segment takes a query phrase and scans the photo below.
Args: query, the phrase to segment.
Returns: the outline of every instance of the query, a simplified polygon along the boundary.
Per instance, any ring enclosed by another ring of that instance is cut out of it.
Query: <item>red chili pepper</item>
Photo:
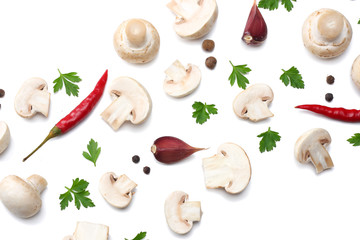
[[[74,109],[66,116],[62,119],[51,129],[49,134],[39,146],[32,152],[22,160],[25,161],[50,139],[58,136],[67,132],[75,126],[85,118],[91,111],[99,100],[103,93],[107,81],[108,73],[107,69],[96,85],[93,91]]]
[[[307,105],[301,105],[294,107],[297,108],[308,110],[328,117],[334,119],[349,122],[359,122],[360,120],[360,110],[353,109],[337,108],[331,108],[326,106],[311,104]]]

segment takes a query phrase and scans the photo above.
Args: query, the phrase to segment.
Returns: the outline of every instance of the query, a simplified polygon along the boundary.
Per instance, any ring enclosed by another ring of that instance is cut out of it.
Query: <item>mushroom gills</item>
[[[116,130],[126,121],[130,121],[133,117],[132,111],[133,109],[133,105],[131,101],[126,97],[124,96],[120,96],[119,98],[115,100],[105,109],[103,113],[101,113],[102,118],[115,130]]]
[[[334,165],[330,156],[328,152],[323,145],[319,143],[319,145],[318,146],[314,146],[309,149],[309,158],[310,158],[312,163],[315,167],[316,168],[316,172],[319,173],[327,169],[334,167]]]

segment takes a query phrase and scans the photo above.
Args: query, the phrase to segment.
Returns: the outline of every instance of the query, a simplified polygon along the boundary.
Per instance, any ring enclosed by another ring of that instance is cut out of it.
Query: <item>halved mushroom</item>
[[[145,63],[150,61],[154,59],[157,54],[159,50],[160,44],[160,38],[158,33],[155,27],[149,22],[143,19],[130,19],[121,23],[117,29],[114,35],[114,46],[117,53],[121,58],[130,63]]]
[[[180,234],[185,234],[189,232],[192,228],[194,221],[200,221],[202,212],[201,211],[201,204],[199,201],[195,201],[191,202],[187,201],[189,196],[185,192],[179,191],[175,191],[169,195],[165,202],[164,208],[166,220],[168,225],[173,232]]]
[[[0,121],[0,154],[4,151],[5,151],[8,146],[10,142],[10,132],[8,127],[6,123],[2,121]]]
[[[22,218],[29,218],[33,216],[39,212],[42,205],[42,201],[40,197],[41,192],[45,189],[47,185],[47,181],[42,177],[38,175],[34,174],[24,180],[19,177],[14,175],[10,175],[4,178],[0,183],[0,198],[3,203],[8,209],[11,212],[15,215]]]
[[[180,37],[188,39],[197,39],[202,37],[210,31],[217,19],[218,14],[218,10],[216,0],[170,0],[172,1],[166,5],[176,16],[176,20],[174,26],[174,30]]]
[[[349,45],[352,38],[352,29],[350,24],[346,18],[339,12],[335,10],[331,9],[324,8],[314,12],[308,17],[304,23],[302,31],[302,35],[304,44],[307,49],[314,54],[322,58],[332,58],[338,56],[344,52]]]
[[[116,131],[125,121],[130,121],[134,124],[139,124],[143,122],[148,116],[151,111],[151,99],[148,93],[144,87],[134,79],[127,77],[120,77],[113,80],[110,86],[110,94],[113,100],[113,101],[101,114],[102,118]]]
[[[205,179],[205,183],[206,187],[211,189],[216,188],[225,188],[225,191],[232,194],[237,194],[244,190],[247,186],[250,180],[251,176],[251,167],[249,159],[245,151],[241,147],[236,144],[232,143],[225,143],[220,145],[218,149],[217,154],[211,157],[203,159],[203,167]]]
[[[183,97],[191,93],[199,86],[201,79],[201,74],[200,70],[197,66],[189,63],[186,69],[177,59],[165,72],[166,76],[163,86],[165,92],[169,95],[175,97]]]
[[[34,116],[38,112],[42,114],[47,118],[50,104],[50,94],[48,91],[48,86],[45,80],[38,78],[30,78],[24,82],[17,94],[15,98],[15,104],[14,104],[16,112],[22,117],[26,118],[30,118]]]
[[[105,225],[86,222],[77,222],[77,225],[74,233],[72,236],[68,236],[63,239],[64,240],[106,240],[108,239],[109,231],[109,227]]]
[[[254,84],[238,94],[233,103],[233,109],[236,115],[241,118],[250,120],[255,122],[274,116],[272,112],[268,108],[268,106],[272,101],[274,97],[272,89],[268,85],[264,84]]]
[[[325,129],[319,128],[315,128],[306,132],[301,136],[300,136],[295,145],[295,156],[297,160],[301,163],[305,163],[311,161],[315,167],[318,174],[324,170],[334,167],[334,165],[330,156],[326,148],[331,142],[331,138],[329,133]]]
[[[360,88],[360,54],[354,61],[352,67],[351,73],[351,77],[353,81],[356,85],[357,86]]]
[[[99,190],[101,194],[108,203],[113,206],[119,208],[123,208],[127,207],[130,203],[132,199],[134,193],[132,190],[138,185],[134,182],[124,174],[119,176],[112,172],[109,172],[104,174],[100,180],[99,186]]]

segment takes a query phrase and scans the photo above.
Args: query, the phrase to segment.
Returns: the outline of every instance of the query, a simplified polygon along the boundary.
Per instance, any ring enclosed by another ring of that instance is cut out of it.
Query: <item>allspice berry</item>
[[[328,75],[326,79],[327,83],[329,84],[333,84],[335,80],[335,79],[332,75]]]
[[[213,50],[215,46],[215,42],[213,40],[207,39],[203,41],[202,46],[203,50],[209,52],[213,51]]]
[[[208,57],[205,62],[205,65],[210,69],[214,69],[217,63],[217,62],[216,58],[211,56],[212,57]]]
[[[5,91],[2,89],[0,89],[0,98],[4,97],[5,95]]]

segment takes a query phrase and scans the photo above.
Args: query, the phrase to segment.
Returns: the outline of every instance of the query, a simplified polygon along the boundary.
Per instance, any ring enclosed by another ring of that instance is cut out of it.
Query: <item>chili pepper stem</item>
[[[53,127],[47,136],[39,146],[26,157],[23,159],[23,163],[24,162],[31,156],[40,148],[49,140],[52,138],[59,136],[61,134],[61,130],[57,127],[55,127],[57,126]]]

